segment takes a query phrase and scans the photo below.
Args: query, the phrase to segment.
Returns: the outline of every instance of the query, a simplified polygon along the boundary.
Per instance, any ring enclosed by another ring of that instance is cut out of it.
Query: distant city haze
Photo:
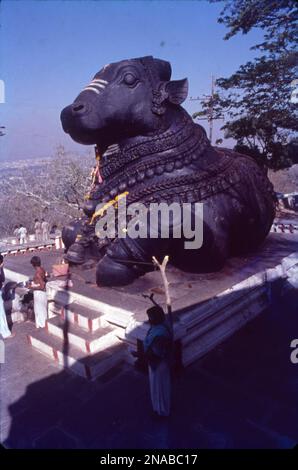
[[[256,53],[249,50],[250,46],[262,40],[262,33],[257,29],[245,36],[238,35],[228,41],[224,41],[225,27],[216,23],[223,4],[211,4],[206,1],[115,1],[111,2],[79,1],[21,1],[3,0],[0,4],[1,21],[0,38],[1,69],[0,78],[5,82],[5,104],[0,103],[0,126],[5,126],[5,135],[0,138],[0,161],[49,157],[55,153],[55,148],[61,143],[67,150],[85,155],[88,149],[71,141],[70,137],[63,132],[60,122],[60,110],[72,102],[82,88],[104,64],[128,58],[150,55],[170,61],[173,69],[173,80],[188,77],[190,86],[189,96],[184,106],[191,115],[200,108],[199,102],[190,99],[210,92],[211,76],[228,76],[241,64],[254,57]],[[215,124],[214,140],[223,136],[219,129],[224,123],[218,120]],[[209,123],[199,121],[207,130]]]

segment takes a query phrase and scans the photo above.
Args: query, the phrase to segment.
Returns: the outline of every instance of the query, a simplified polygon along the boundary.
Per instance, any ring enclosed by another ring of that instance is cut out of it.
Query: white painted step
[[[74,302],[64,307],[61,307],[60,312],[61,317],[78,326],[90,332],[94,332],[100,328],[108,326],[108,324],[104,317],[103,313],[94,309],[89,308],[76,302]]]
[[[113,368],[123,362],[126,354],[126,349],[124,345],[120,340],[111,347],[91,355],[86,355],[76,348],[71,345],[65,345],[63,341],[59,338],[48,334],[44,329],[40,330],[37,330],[27,336],[29,344],[35,349],[44,355],[50,358],[62,367],[66,368],[79,375],[89,380],[92,380],[106,373]]]
[[[62,340],[66,340],[71,345],[76,347],[84,353],[94,353],[112,347],[120,341],[117,335],[117,329],[110,326],[99,329],[94,332],[85,331],[80,327],[58,316],[57,316],[46,321],[46,329],[48,333]]]

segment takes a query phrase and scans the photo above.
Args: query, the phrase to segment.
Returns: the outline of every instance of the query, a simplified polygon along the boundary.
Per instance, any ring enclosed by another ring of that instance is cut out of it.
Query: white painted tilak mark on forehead
[[[105,86],[107,86],[101,83],[98,83],[94,81],[93,81],[87,86],[92,86],[97,87],[103,89],[105,89]]]
[[[96,79],[93,79],[91,83],[94,82],[98,82],[104,84],[102,85],[107,85],[108,83],[108,81],[98,78],[94,78]]]
[[[88,90],[93,91],[97,94],[99,94],[101,90],[105,89],[106,85],[107,87],[108,82],[105,80],[97,78],[94,78],[83,90],[83,91]]]
[[[89,86],[85,87],[82,91],[88,91],[86,90],[93,91],[97,94],[100,94],[99,90],[91,86]]]

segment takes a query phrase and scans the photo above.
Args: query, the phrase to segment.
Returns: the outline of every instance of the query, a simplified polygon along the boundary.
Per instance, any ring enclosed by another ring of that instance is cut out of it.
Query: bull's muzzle
[[[77,118],[81,118],[88,114],[90,111],[90,106],[86,103],[81,101],[77,101],[63,109],[61,113],[61,119],[63,128],[65,132],[69,133],[69,129],[77,126],[78,123]]]

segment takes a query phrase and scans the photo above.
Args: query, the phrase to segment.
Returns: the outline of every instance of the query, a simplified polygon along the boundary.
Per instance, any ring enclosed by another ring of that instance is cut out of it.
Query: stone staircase
[[[113,325],[106,321],[104,314],[95,310],[86,307],[77,302],[73,302],[65,307],[55,303],[51,305],[50,314],[50,318],[47,320],[45,329],[37,330],[27,336],[30,345],[41,353],[51,358],[62,367],[67,368],[84,377],[91,380],[104,374],[124,361],[127,354],[126,344],[122,341],[123,329]]]

